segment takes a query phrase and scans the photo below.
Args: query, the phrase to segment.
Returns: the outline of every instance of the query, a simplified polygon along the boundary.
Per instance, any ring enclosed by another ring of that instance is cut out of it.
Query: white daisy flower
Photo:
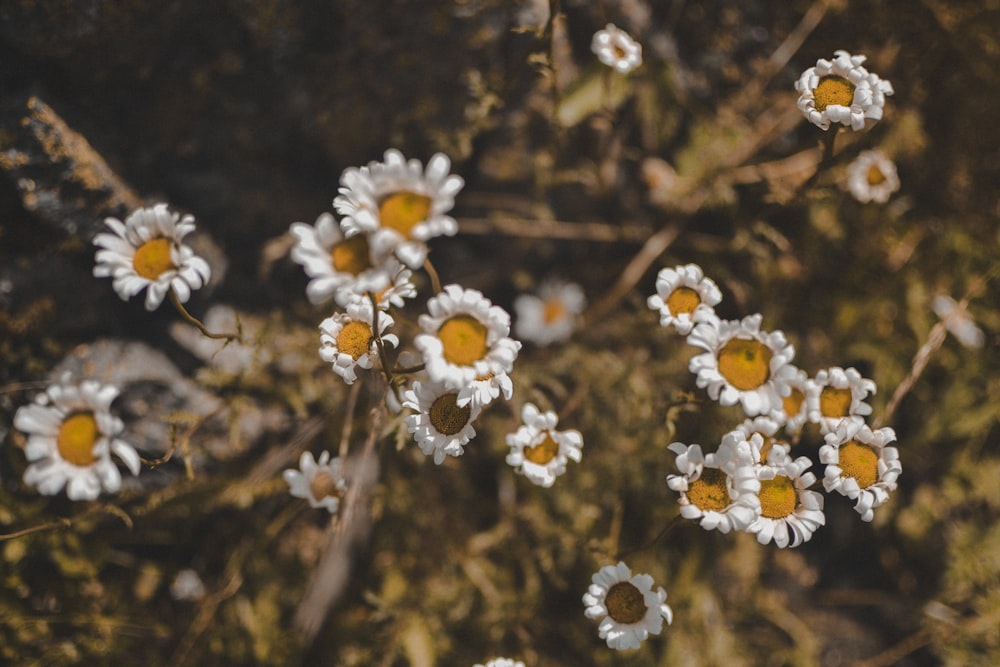
[[[111,456],[117,456],[134,475],[138,475],[141,463],[139,455],[133,447],[117,437],[124,429],[122,421],[110,413],[110,406],[119,393],[117,388],[94,381],[84,381],[78,385],[70,384],[70,377],[65,374],[58,383],[51,385],[30,404],[19,408],[14,417],[14,426],[28,436],[24,449],[29,464],[24,474],[24,484],[36,487],[42,495],[56,495],[65,487],[70,500],[95,500],[103,490],[114,494],[121,488],[121,475]]]
[[[825,435],[826,443],[819,450],[820,461],[826,464],[823,485],[827,492],[835,491],[857,501],[855,508],[865,522],[873,520],[873,510],[885,504],[897,486],[897,479],[902,470],[897,448],[886,446],[897,438],[893,429],[886,427],[874,431],[868,426],[856,420],[843,419],[834,431]]]
[[[457,232],[457,222],[446,214],[454,205],[454,198],[464,185],[463,178],[449,173],[451,164],[448,157],[440,153],[433,155],[425,170],[419,160],[408,160],[397,150],[389,148],[384,155],[384,162],[372,162],[366,167],[346,169],[341,176],[339,194],[332,204],[343,217],[342,226],[348,235],[368,234],[372,249],[377,254],[392,252],[405,264],[414,270],[424,263],[428,250],[425,242],[431,238],[443,235],[451,236]]]
[[[376,301],[380,309],[388,310],[390,306],[402,309],[405,305],[405,299],[414,298],[417,294],[417,290],[412,281],[413,272],[397,262],[393,262],[398,267],[393,276],[390,285],[384,289],[376,293]]]
[[[700,266],[692,264],[661,269],[657,275],[656,284],[657,293],[648,298],[647,303],[650,309],[660,312],[660,325],[666,327],[673,326],[680,335],[688,335],[696,322],[709,317],[715,317],[714,306],[722,301],[722,294],[715,282],[705,276]]]
[[[800,94],[797,105],[809,121],[824,130],[828,130],[831,123],[838,123],[857,131],[869,128],[882,118],[885,98],[895,93],[891,83],[870,72],[861,65],[867,58],[862,55],[854,55],[839,49],[832,60],[818,59],[816,66],[804,71],[794,86]]]
[[[710,397],[726,406],[740,403],[748,417],[769,413],[782,406],[782,398],[790,393],[789,380],[795,373],[795,367],[790,363],[794,356],[794,349],[781,331],[765,332],[760,329],[762,315],[754,314],[737,321],[707,321],[697,324],[687,338],[687,343],[707,351],[690,359],[689,369],[696,377],[697,386],[706,389]]]
[[[678,442],[672,443],[668,449],[676,454],[676,465],[680,474],[667,476],[666,481],[669,488],[681,494],[679,501],[681,517],[697,520],[704,530],[718,530],[724,534],[734,530],[745,530],[758,517],[760,483],[752,466],[753,462],[750,447],[742,433],[732,432],[725,437],[717,451],[704,456],[700,445],[695,444],[688,446]]]
[[[975,323],[965,307],[961,307],[949,296],[941,294],[935,297],[932,302],[932,307],[935,313],[945,324],[948,331],[957,338],[962,345],[972,348],[982,348],[985,342],[985,334]]]
[[[511,450],[505,461],[533,483],[547,488],[552,486],[556,478],[565,472],[567,459],[577,462],[581,461],[583,441],[581,433],[575,430],[555,431],[558,420],[557,414],[550,411],[543,413],[533,404],[527,402],[522,409],[522,424],[515,433],[507,435],[506,441]]]
[[[510,329],[510,316],[502,308],[495,306],[477,290],[463,288],[457,285],[449,285],[427,303],[428,314],[420,315],[419,323],[424,332],[416,336],[414,343],[423,355],[427,372],[432,381],[448,383],[451,387],[462,389],[474,381],[495,378],[512,370],[521,343],[508,337]],[[460,406],[471,400],[471,394],[464,392],[460,401]]]
[[[841,419],[848,417],[857,417],[860,421],[872,412],[872,407],[865,402],[870,394],[874,395],[876,388],[874,381],[862,377],[854,367],[846,369],[838,367],[832,367],[818,372],[810,384],[807,393],[808,415],[811,422],[820,424],[821,430],[824,434],[835,430]]]
[[[749,418],[736,428],[729,437],[739,437],[747,441],[750,446],[753,464],[766,464],[771,450],[775,447],[783,448],[785,456],[790,450],[790,444],[778,437],[777,433],[780,428],[779,422],[767,416],[760,416],[753,418]]]
[[[891,195],[899,189],[900,182],[895,164],[880,150],[865,150],[847,167],[847,188],[854,197],[861,203],[875,202],[884,204],[888,201]]]
[[[365,295],[370,292],[377,293],[388,288],[401,265],[388,255],[377,256],[373,254],[367,235],[361,233],[347,238],[331,213],[323,213],[317,219],[314,226],[297,221],[291,225],[290,232],[296,239],[296,244],[291,251],[291,258],[303,267],[310,280],[306,290],[309,301],[314,304],[321,304],[334,297],[340,307],[345,307],[355,295]]]
[[[773,541],[780,548],[795,547],[810,540],[812,535],[820,526],[825,524],[825,516],[823,512],[824,500],[822,494],[808,489],[816,480],[814,473],[806,472],[812,462],[805,456],[792,460],[784,447],[774,446],[767,458],[767,464],[756,467],[761,486],[759,493],[760,505],[760,516],[748,527],[747,532],[755,534],[760,544],[767,544]]]
[[[805,371],[790,364],[788,365],[793,369],[786,378],[790,391],[788,395],[783,397],[779,408],[772,409],[770,414],[771,418],[784,425],[786,431],[790,436],[798,433],[808,419],[808,408],[807,393],[809,389],[809,379]]]
[[[642,64],[642,46],[627,33],[609,22],[604,29],[598,31],[593,35],[591,49],[602,63],[612,68],[620,74],[627,74]]]
[[[563,282],[546,282],[541,285],[537,295],[522,294],[515,298],[513,305],[516,313],[515,332],[518,338],[542,346],[568,339],[576,328],[578,317],[586,306],[586,298],[582,288],[575,283]]]
[[[425,455],[433,455],[435,464],[441,464],[447,456],[461,456],[464,452],[464,446],[477,434],[471,423],[479,416],[480,408],[471,402],[461,407],[458,403],[458,391],[442,383],[414,381],[411,389],[404,393],[403,407],[413,409],[415,413],[404,418],[408,429]]]
[[[586,608],[585,615],[592,619],[600,619],[599,636],[607,641],[609,647],[616,650],[636,649],[650,634],[657,635],[661,632],[664,618],[669,625],[672,621],[672,610],[665,603],[667,595],[662,587],[653,590],[654,581],[649,574],[632,574],[630,568],[620,561],[618,564],[605,566],[592,576],[592,582],[582,600]]]
[[[373,332],[373,310],[369,301],[360,299],[350,302],[345,313],[337,313],[323,320],[320,326],[321,332],[319,354],[322,360],[332,364],[333,371],[344,379],[345,383],[351,385],[357,380],[356,368],[371,369],[375,360],[378,356],[378,348]],[[378,311],[378,329],[384,345],[394,347],[398,346],[398,338],[393,334],[384,334],[385,330],[394,324],[393,318],[386,313]]]
[[[145,308],[150,311],[155,310],[163,300],[169,290],[173,290],[179,302],[184,303],[189,299],[192,291],[201,288],[210,278],[210,266],[182,242],[183,237],[195,230],[194,218],[190,215],[180,216],[169,211],[166,204],[160,203],[150,208],[140,208],[129,215],[124,222],[112,217],[105,218],[105,224],[114,232],[97,234],[93,242],[99,248],[93,273],[95,277],[112,277],[115,290],[124,301],[146,288]]]
[[[329,451],[322,451],[317,461],[310,452],[302,452],[299,463],[299,470],[288,469],[283,472],[283,477],[289,486],[290,496],[306,499],[311,507],[325,509],[331,514],[335,514],[338,510],[341,500],[347,492],[348,485],[342,471],[342,461],[338,456],[331,460]]]
[[[505,658],[496,658],[489,661],[484,665],[478,663],[472,667],[526,667],[523,662]]]

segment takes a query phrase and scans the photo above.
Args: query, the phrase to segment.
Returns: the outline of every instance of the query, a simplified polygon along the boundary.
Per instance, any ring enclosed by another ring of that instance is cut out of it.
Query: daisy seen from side
[[[656,279],[656,293],[647,299],[647,305],[651,309],[659,312],[661,326],[668,327],[673,326],[678,333],[685,336],[689,334],[697,321],[709,318],[715,318],[714,306],[721,302],[722,298],[721,292],[713,280],[704,276],[702,268],[694,263],[660,270]]]
[[[859,202],[864,203],[874,202],[884,204],[901,187],[895,163],[891,160],[881,150],[867,150],[860,153],[857,158],[847,167],[847,189]]]
[[[895,431],[887,426],[873,431],[868,425],[853,419],[843,419],[836,429],[825,436],[825,443],[819,450],[820,461],[826,465],[823,484],[827,492],[836,492],[856,501],[855,509],[864,521],[869,522],[873,519],[875,509],[885,504],[897,486],[897,479],[902,470],[897,448],[887,445],[896,440]]]
[[[150,207],[140,208],[130,214],[124,222],[112,217],[105,218],[105,224],[112,232],[96,234],[93,242],[98,248],[93,275],[97,277],[112,277],[114,290],[125,301],[145,289],[145,308],[149,311],[155,310],[171,290],[181,304],[187,302],[193,290],[199,289],[209,281],[211,273],[209,265],[181,240],[195,229],[194,217],[170,212],[166,204],[160,203]]]
[[[687,338],[687,343],[706,351],[690,359],[689,369],[696,377],[697,386],[705,389],[711,398],[726,406],[740,403],[746,415],[751,417],[772,412],[782,406],[782,398],[791,392],[787,381],[794,375],[795,367],[790,363],[794,357],[794,349],[781,331],[767,332],[760,329],[762,315],[754,314],[737,321],[707,321],[697,324]]]
[[[320,325],[321,332],[319,354],[322,360],[332,364],[332,370],[344,380],[346,384],[353,384],[357,379],[357,369],[371,369],[378,354],[378,345],[373,332],[375,316],[372,306],[367,300],[357,299],[348,304],[346,312],[336,314],[323,320]],[[379,334],[384,346],[396,347],[399,343],[396,335],[383,333],[394,324],[392,317],[386,313],[379,311],[377,317]]]
[[[865,378],[854,368],[831,367],[819,371],[811,381],[807,396],[809,421],[820,424],[821,430],[824,434],[833,431],[844,417],[855,417],[861,421],[872,412],[871,406],[866,402],[869,395],[875,395],[876,385],[872,380]]]
[[[325,509],[331,514],[337,513],[340,503],[347,491],[348,485],[342,471],[342,462],[339,456],[331,459],[329,451],[322,451],[318,459],[314,459],[312,452],[302,452],[299,463],[299,469],[288,469],[283,472],[283,478],[288,483],[290,496],[306,499],[311,507]]]
[[[815,474],[806,471],[812,465],[808,457],[802,456],[793,460],[783,446],[773,446],[767,458],[767,463],[756,467],[761,486],[759,493],[760,505],[760,516],[748,527],[747,532],[755,534],[760,545],[772,542],[780,548],[796,547],[810,540],[814,532],[825,523],[824,498],[820,493],[809,489],[816,481]]]
[[[27,435],[24,451],[29,464],[24,473],[24,484],[34,487],[43,495],[56,495],[65,488],[67,497],[75,501],[96,499],[102,492],[117,493],[121,487],[121,474],[112,459],[112,455],[121,460],[133,475],[138,475],[141,464],[140,457],[133,447],[118,437],[124,429],[123,421],[111,414],[111,405],[119,393],[116,387],[89,380],[73,385],[67,375],[38,395],[33,403],[19,408],[14,417],[14,427]]]
[[[343,217],[342,226],[347,235],[368,234],[372,249],[377,254],[392,252],[411,269],[419,268],[425,261],[428,251],[425,241],[441,235],[452,236],[458,231],[457,221],[447,214],[454,206],[454,198],[464,185],[462,177],[450,173],[451,164],[448,157],[439,152],[430,158],[425,169],[419,160],[406,158],[396,148],[385,151],[383,162],[371,162],[368,166],[346,169],[341,176],[339,194],[332,204]]]
[[[596,32],[592,38],[591,49],[601,62],[621,74],[626,74],[634,70],[642,64],[642,46],[637,42],[625,31],[608,22],[605,28]]]
[[[814,67],[807,69],[796,82],[795,87],[800,94],[797,104],[800,110],[810,122],[824,130],[828,130],[831,124],[840,124],[857,131],[869,128],[882,118],[886,97],[895,94],[891,83],[868,71],[863,65],[866,59],[864,55],[853,55],[843,50],[837,50],[832,60],[819,59]]]
[[[782,397],[781,405],[771,411],[770,417],[777,422],[784,425],[786,433],[793,436],[799,433],[804,425],[808,420],[808,408],[807,393],[809,389],[809,378],[805,371],[790,364],[792,370],[788,372],[786,379],[789,389],[788,395]]]
[[[581,461],[583,440],[580,432],[575,430],[557,431],[558,417],[553,411],[541,412],[534,404],[526,403],[522,409],[522,424],[515,433],[507,435],[506,440],[510,450],[506,458],[506,462],[536,485],[548,488],[552,486],[556,478],[565,472],[567,460]]]
[[[545,346],[568,339],[576,328],[579,317],[586,306],[586,298],[582,288],[574,283],[567,282],[547,281],[539,287],[537,295],[529,294],[522,294],[515,298],[513,305],[516,316],[514,330],[518,339],[530,342],[540,346]]]
[[[600,620],[598,628],[599,637],[605,640],[610,648],[617,650],[636,649],[651,635],[658,635],[662,630],[663,622],[672,623],[672,610],[665,602],[667,595],[662,587],[654,588],[654,581],[649,574],[633,574],[625,563],[620,562],[616,565],[604,566],[592,576],[592,582],[583,598],[586,617]]]
[[[473,403],[458,405],[458,391],[441,382],[425,381],[414,381],[412,387],[404,392],[402,406],[415,412],[404,418],[407,428],[424,454],[433,457],[435,464],[441,465],[446,456],[458,457],[464,453],[464,447],[476,434],[473,424],[481,409]]]
[[[510,338],[510,317],[506,311],[494,305],[477,290],[463,288],[457,285],[449,285],[427,303],[428,313],[420,315],[419,322],[423,332],[415,337],[414,344],[422,353],[427,373],[432,381],[445,383],[460,390],[465,389],[474,381],[498,383],[511,369],[522,344]],[[474,391],[464,391],[458,404],[464,405],[472,400]]]

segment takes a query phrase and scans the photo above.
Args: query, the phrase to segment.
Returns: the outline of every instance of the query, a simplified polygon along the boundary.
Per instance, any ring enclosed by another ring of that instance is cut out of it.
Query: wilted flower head
[[[210,279],[210,269],[207,263],[182,242],[183,237],[195,230],[194,218],[190,214],[180,218],[179,214],[169,212],[166,204],[160,203],[151,207],[138,209],[129,215],[124,222],[112,217],[105,218],[105,223],[113,233],[100,233],[94,239],[94,244],[99,248],[93,273],[95,277],[112,277],[115,290],[124,301],[146,288],[145,308],[150,311],[155,310],[171,289],[180,303],[185,303],[193,291],[200,288]]]
[[[886,203],[892,194],[899,189],[900,183],[895,164],[882,152],[878,150],[868,150],[863,152],[848,166],[847,179],[847,186],[852,195],[861,203],[875,202],[880,203]]]
[[[642,64],[642,52],[641,45],[634,40],[628,33],[609,23],[603,29],[596,32],[592,39],[591,49],[602,63],[612,68],[620,74],[627,74]]]
[[[815,67],[808,68],[794,85],[799,94],[798,107],[810,122],[827,131],[831,123],[841,124],[857,131],[870,127],[882,118],[885,97],[894,93],[891,83],[881,79],[862,66],[867,57],[860,55],[854,55],[839,49],[832,60],[819,59]]]
[[[57,383],[51,385],[30,404],[19,408],[14,417],[14,427],[28,435],[24,450],[30,464],[24,472],[24,484],[36,487],[43,495],[55,495],[65,487],[70,500],[95,500],[103,490],[114,494],[121,488],[121,474],[111,458],[112,454],[122,460],[134,476],[140,471],[140,457],[133,447],[117,437],[124,429],[123,422],[110,413],[110,406],[119,393],[116,387],[86,380],[78,385],[71,384],[67,374]]]

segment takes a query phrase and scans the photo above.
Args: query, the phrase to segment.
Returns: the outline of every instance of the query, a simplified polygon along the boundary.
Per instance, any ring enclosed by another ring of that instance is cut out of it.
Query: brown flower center
[[[822,113],[829,105],[850,106],[853,102],[855,87],[851,82],[841,76],[826,76],[821,79],[814,90],[815,108]]]
[[[101,435],[92,411],[73,413],[65,419],[59,429],[56,442],[59,454],[65,461],[80,467],[91,465],[96,459],[93,453],[94,446]]]
[[[338,334],[336,339],[339,352],[349,355],[356,360],[369,352],[371,343],[373,338],[372,331],[368,324],[360,321],[351,321],[344,325]]]
[[[314,499],[319,500],[331,496],[338,498],[342,497],[343,493],[339,487],[336,479],[326,472],[320,471],[315,476],[310,486],[310,492]]]
[[[449,393],[442,395],[435,399],[430,408],[429,415],[431,423],[438,432],[444,435],[450,436],[461,432],[470,421],[471,413],[471,404],[461,407],[457,406],[457,393]]]
[[[467,315],[457,315],[446,320],[438,330],[438,336],[442,343],[443,349],[443,356],[447,362],[460,366],[470,366],[487,355],[487,328],[475,318]]]
[[[691,483],[686,495],[689,501],[703,511],[715,511],[720,512],[730,505],[731,501],[729,496],[727,475],[723,471],[713,468],[703,468],[699,479]]]
[[[757,340],[734,338],[724,345],[719,353],[718,362],[718,368],[721,375],[735,388],[746,391],[758,388],[768,381],[770,374],[770,363],[773,353],[770,348]]]
[[[642,621],[647,613],[647,609],[642,592],[634,585],[627,581],[612,584],[605,597],[605,605],[611,618],[619,624],[633,624]]]
[[[879,456],[873,447],[851,440],[839,446],[839,466],[842,470],[841,477],[847,478],[853,477],[862,489],[870,487],[878,481],[878,462]]]
[[[845,417],[849,414],[852,398],[852,391],[848,388],[842,389],[828,386],[822,389],[820,397],[820,411],[822,416],[830,418]]]
[[[331,250],[331,258],[334,269],[341,273],[348,273],[356,277],[371,267],[369,245],[366,235],[358,234],[336,243]]]
[[[524,457],[533,463],[540,465],[546,465],[558,454],[559,446],[552,436],[550,432],[546,431],[544,435],[544,439],[537,445],[530,447],[524,449]]]
[[[411,192],[403,191],[388,196],[380,203],[379,210],[381,225],[399,232],[404,237],[410,240],[412,230],[415,226],[425,221],[430,211],[432,201],[429,197]]]
[[[798,504],[798,495],[792,480],[785,476],[780,475],[771,480],[762,480],[759,495],[762,516],[773,519],[780,519],[792,515]]]
[[[701,302],[698,292],[691,288],[682,286],[675,289],[669,296],[666,303],[671,314],[675,316],[682,314],[691,314]]]
[[[133,260],[133,267],[138,275],[152,281],[157,280],[164,272],[176,268],[171,257],[172,241],[164,236],[146,242],[136,249]]]

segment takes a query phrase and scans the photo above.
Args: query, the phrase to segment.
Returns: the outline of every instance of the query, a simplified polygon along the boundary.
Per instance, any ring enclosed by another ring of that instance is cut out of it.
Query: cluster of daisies
[[[855,501],[855,508],[863,520],[872,521],[874,510],[885,504],[896,487],[901,468],[892,428],[872,429],[865,421],[872,411],[867,399],[876,392],[876,384],[853,368],[832,367],[820,370],[812,378],[794,364],[794,348],[782,332],[761,329],[762,316],[756,313],[739,320],[721,320],[714,310],[723,297],[715,282],[704,275],[700,266],[690,264],[660,270],[656,282],[656,293],[648,298],[648,307],[658,312],[660,324],[677,332],[699,351],[688,363],[697,385],[723,406],[741,406],[745,420],[723,436],[715,451],[706,454],[700,445],[675,442],[668,447],[676,456],[677,474],[667,476],[667,485],[680,495],[681,516],[698,521],[705,530],[743,531],[755,534],[760,543],[794,547],[806,542],[825,521],[823,495],[811,489],[817,481],[810,458],[791,454],[806,424],[816,424],[825,441],[819,450],[819,460],[825,467],[821,486],[828,492],[837,492]]]

